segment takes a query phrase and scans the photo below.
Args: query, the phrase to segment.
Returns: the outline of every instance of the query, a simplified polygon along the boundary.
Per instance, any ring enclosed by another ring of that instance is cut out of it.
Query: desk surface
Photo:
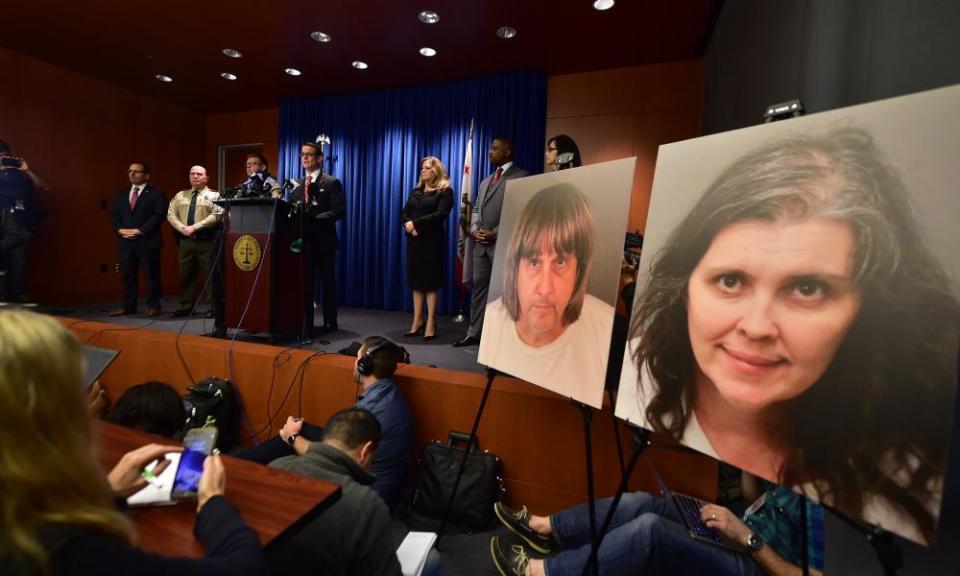
[[[339,498],[341,488],[334,484],[268,467],[229,456],[222,456],[227,477],[226,497],[258,535],[265,548],[293,534]],[[202,545],[193,537],[196,501],[188,501],[177,505],[130,509],[128,514],[135,524],[141,547],[145,550],[168,556],[201,557],[205,554]],[[99,422],[100,462],[108,472],[119,460],[123,454],[151,442],[176,443],[168,440],[105,422]]]

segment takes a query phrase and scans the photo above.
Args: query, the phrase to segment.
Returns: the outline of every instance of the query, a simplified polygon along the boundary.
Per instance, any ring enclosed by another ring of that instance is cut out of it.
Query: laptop
[[[85,373],[85,389],[89,389],[92,385],[103,373],[119,354],[119,350],[103,348],[86,345],[84,347]]]
[[[709,502],[690,496],[671,491],[666,485],[648,458],[644,454],[644,459],[647,463],[661,491],[662,495],[673,503],[691,538],[738,553],[747,553],[746,547],[742,544],[725,536],[718,531],[707,526],[700,517],[700,509]]]

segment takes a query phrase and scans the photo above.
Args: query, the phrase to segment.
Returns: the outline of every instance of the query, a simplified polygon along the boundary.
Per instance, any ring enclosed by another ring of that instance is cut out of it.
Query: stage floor
[[[451,344],[464,336],[467,323],[455,323],[452,316],[440,316],[438,320],[438,338],[428,342],[419,337],[407,338],[402,335],[409,329],[411,318],[409,313],[402,312],[340,307],[338,311],[338,323],[341,330],[318,337],[327,340],[330,344],[322,344],[315,340],[302,348],[334,353],[367,336],[376,335],[384,336],[404,346],[410,354],[411,363],[469,372],[483,372],[484,368],[476,363],[478,347],[453,348]],[[129,316],[109,317],[108,312],[119,307],[117,303],[58,308],[56,309],[43,308],[39,310],[63,316],[78,319],[91,320],[196,335],[201,335],[212,331],[213,321],[200,315],[189,319],[173,319],[165,316],[174,306],[165,306],[163,316],[151,319],[145,315],[146,306],[141,305],[140,312]],[[236,336],[237,341],[266,344],[270,344],[268,335],[241,330]],[[275,342],[277,347],[288,347],[298,345],[295,340]],[[321,323],[319,311],[314,321],[318,327]],[[234,330],[228,330],[228,337],[234,337]]]

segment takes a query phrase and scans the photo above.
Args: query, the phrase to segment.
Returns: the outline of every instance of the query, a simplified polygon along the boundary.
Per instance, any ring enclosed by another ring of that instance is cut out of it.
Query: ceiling
[[[76,1],[31,0],[6,7],[0,45],[83,74],[203,113],[238,111],[271,107],[288,98],[436,83],[511,70],[536,70],[552,75],[702,57],[722,0],[619,0],[610,11],[594,11],[591,0],[299,0],[98,0]],[[420,9],[437,11],[441,20],[430,26],[417,20]],[[515,39],[498,39],[496,29],[504,24],[519,30]],[[333,40],[323,45],[309,38],[312,31],[327,32]],[[435,48],[437,55],[428,59],[417,52],[424,46]],[[240,60],[223,56],[224,47],[241,51]],[[368,63],[368,70],[355,70],[350,63],[359,59]],[[298,78],[283,73],[289,66],[303,71]],[[172,84],[155,80],[156,73],[173,77]],[[237,75],[235,82],[220,78],[223,71]]]

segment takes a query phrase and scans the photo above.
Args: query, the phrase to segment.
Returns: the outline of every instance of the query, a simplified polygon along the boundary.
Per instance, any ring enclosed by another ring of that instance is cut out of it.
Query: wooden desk
[[[226,497],[258,535],[266,551],[296,532],[340,498],[340,489],[338,485],[272,468],[229,456],[222,456],[227,477]],[[135,524],[141,547],[145,550],[167,556],[204,557],[203,547],[193,536],[196,501],[188,501],[177,505],[129,509],[128,514]],[[152,442],[175,444],[175,442],[105,422],[98,422],[100,461],[106,471],[110,470],[126,452]]]

